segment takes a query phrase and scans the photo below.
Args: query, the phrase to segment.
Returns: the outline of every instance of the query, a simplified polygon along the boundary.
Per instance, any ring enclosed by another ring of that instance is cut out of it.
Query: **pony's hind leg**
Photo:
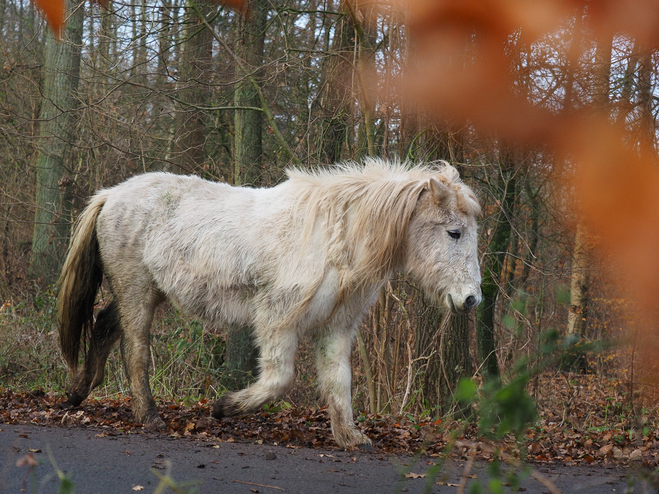
[[[114,345],[121,335],[121,329],[116,301],[114,301],[109,305],[100,311],[88,339],[88,347],[86,352],[84,366],[73,379],[73,383],[68,393],[68,402],[77,407],[89,394],[89,393],[103,381],[106,361]]]
[[[372,450],[371,440],[357,429],[354,423],[352,408],[351,391],[351,375],[350,356],[353,338],[351,332],[327,329],[316,335],[316,362],[320,392],[328,407],[333,436],[339,447],[348,448],[357,446],[361,449]]]
[[[237,392],[225,392],[215,404],[212,413],[215,418],[219,419],[226,416],[231,416],[256,410],[265,404],[281,397],[292,385],[294,378],[294,364],[298,343],[297,334],[293,331],[264,335],[257,335],[257,345],[260,350],[259,366],[260,372],[257,382],[247,388]]]
[[[159,416],[149,385],[150,344],[149,340],[150,328],[154,315],[155,309],[162,299],[161,295],[154,290],[137,294],[132,290],[126,290],[122,295],[119,305],[119,310],[121,314],[122,334],[120,348],[129,384],[131,395],[131,405],[135,420],[145,425],[162,429],[166,428],[164,422]]]

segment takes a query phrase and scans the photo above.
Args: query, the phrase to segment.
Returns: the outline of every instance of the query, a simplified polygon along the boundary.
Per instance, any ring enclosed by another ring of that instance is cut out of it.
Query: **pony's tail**
[[[86,341],[93,325],[93,311],[97,292],[102,282],[103,274],[95,227],[97,217],[106,201],[108,194],[101,192],[93,197],[79,218],[71,241],[58,283],[57,307],[60,347],[71,374],[75,375],[78,365],[78,358],[82,336]]]

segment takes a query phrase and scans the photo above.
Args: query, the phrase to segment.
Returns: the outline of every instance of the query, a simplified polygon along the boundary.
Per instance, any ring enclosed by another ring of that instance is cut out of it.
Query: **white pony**
[[[467,311],[481,302],[476,219],[481,210],[473,191],[462,183],[456,170],[444,162],[439,166],[416,166],[368,158],[363,165],[348,163],[317,171],[288,170],[288,180],[275,187],[256,189],[206,181],[197,177],[158,173],[138,175],[115,187],[97,192],[80,216],[61,275],[58,299],[60,343],[73,378],[68,401],[77,406],[103,380],[105,363],[114,343],[121,337],[121,349],[129,382],[136,421],[163,428],[148,384],[149,332],[155,308],[165,299],[212,324],[238,323],[251,326],[260,352],[258,381],[244,390],[226,393],[214,404],[213,415],[217,418],[249,412],[281,396],[293,383],[295,355],[300,337],[309,333],[315,342],[319,387],[328,407],[334,438],[340,447],[370,446],[370,440],[355,427],[351,403],[350,351],[357,325],[383,283],[398,270],[415,276],[427,294],[454,311]],[[109,282],[114,300],[93,319],[93,306],[103,275]],[[85,348],[85,366],[78,372],[78,357],[82,340]]]

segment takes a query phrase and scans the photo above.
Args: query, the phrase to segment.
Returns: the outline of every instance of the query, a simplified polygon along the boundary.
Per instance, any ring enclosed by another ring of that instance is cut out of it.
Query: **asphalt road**
[[[161,481],[153,471],[164,477],[168,473],[179,488],[195,486],[200,493],[340,493],[344,494],[365,493],[423,492],[429,478],[420,477],[432,466],[428,458],[335,450],[290,449],[279,446],[219,442],[215,440],[201,441],[155,434],[139,434],[107,435],[103,429],[51,427],[0,424],[0,493],[53,493],[58,491],[59,484],[57,468],[73,481],[76,493],[155,493]],[[529,493],[546,493],[554,486],[562,493],[623,493],[631,482],[635,482],[635,492],[647,492],[629,469],[556,465],[539,467],[535,465],[535,470],[554,485],[544,485],[532,476],[522,480],[523,491]],[[465,463],[452,460],[431,483],[431,493],[457,493]],[[471,469],[467,483],[479,482],[486,487],[488,480],[486,463],[476,462]],[[38,461],[36,466],[16,466],[30,454]],[[419,475],[419,478],[405,478],[404,473]]]

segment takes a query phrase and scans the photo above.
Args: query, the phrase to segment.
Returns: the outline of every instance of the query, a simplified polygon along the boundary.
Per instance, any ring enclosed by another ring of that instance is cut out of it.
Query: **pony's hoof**
[[[376,451],[375,450],[371,442],[367,442],[369,443],[363,443],[358,445],[358,449],[363,452],[368,452],[368,453],[372,452]]]
[[[78,407],[86,397],[82,396],[77,393],[73,391],[69,391],[67,394],[67,398],[66,403],[74,407]]]
[[[212,416],[216,419],[221,419],[225,417],[229,417],[237,415],[239,412],[239,410],[235,403],[231,398],[231,393],[226,393],[216,401],[213,407]]]
[[[144,421],[143,426],[145,430],[156,432],[167,432],[168,429],[164,421],[158,416],[158,417]]]
[[[349,429],[346,431],[337,431],[336,429],[332,431],[334,438],[338,446],[348,451],[358,449],[364,452],[369,452],[374,451],[371,439],[367,436],[356,429]]]

